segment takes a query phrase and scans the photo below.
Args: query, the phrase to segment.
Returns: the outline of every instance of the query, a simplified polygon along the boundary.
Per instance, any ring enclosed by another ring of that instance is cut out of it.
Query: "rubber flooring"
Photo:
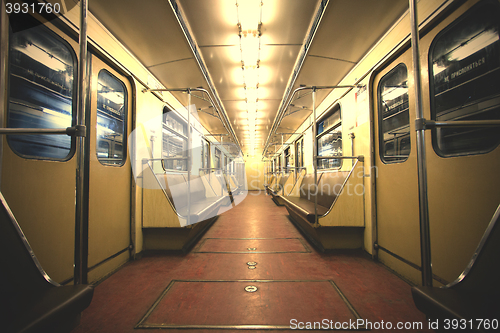
[[[89,308],[83,312],[81,322],[74,332],[198,332],[279,332],[296,331],[300,328],[351,330],[427,332],[425,317],[414,306],[409,285],[361,251],[347,251],[327,254],[318,252],[305,239],[290,221],[286,209],[278,206],[264,193],[250,192],[238,206],[223,213],[188,254],[163,254],[145,255],[142,259],[129,262],[95,288],[94,298]]]

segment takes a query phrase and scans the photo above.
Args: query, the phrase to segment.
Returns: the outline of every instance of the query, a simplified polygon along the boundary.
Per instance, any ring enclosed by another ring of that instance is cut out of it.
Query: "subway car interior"
[[[487,332],[500,330],[500,0],[156,0],[140,1],[96,0],[2,0],[0,18],[0,199],[1,203],[0,332],[270,332],[303,330],[447,332]]]

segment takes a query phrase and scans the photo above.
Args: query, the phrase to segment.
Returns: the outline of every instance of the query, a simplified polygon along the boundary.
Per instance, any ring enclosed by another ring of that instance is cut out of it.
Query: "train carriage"
[[[146,1],[2,1],[0,83],[2,106],[0,136],[0,182],[3,232],[2,317],[7,332],[86,331],[127,332],[139,329],[213,331],[320,329],[378,330],[405,329],[424,332],[441,329],[489,331],[498,329],[499,292],[494,265],[500,255],[498,244],[500,135],[500,2],[496,0],[349,1],[345,0],[162,0]]]

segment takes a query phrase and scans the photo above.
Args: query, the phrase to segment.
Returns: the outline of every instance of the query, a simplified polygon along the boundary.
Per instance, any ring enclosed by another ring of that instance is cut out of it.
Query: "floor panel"
[[[356,321],[360,317],[340,291],[333,281],[278,281],[269,280],[203,281],[173,280],[138,325],[137,328],[199,328],[226,329],[230,328],[247,329],[290,329],[290,324],[294,319],[298,322],[321,322],[325,319],[335,322],[343,322]],[[217,303],[217,311],[208,311],[214,307]],[[244,289],[251,286],[250,292]],[[310,294],[316,295],[313,299]]]
[[[250,253],[306,253],[311,252],[309,248],[302,239],[298,238],[227,238],[206,238],[195,248],[194,253]]]
[[[372,323],[426,322],[424,315],[415,308],[411,295],[410,286],[362,252],[351,251],[325,254],[318,252],[306,241],[289,220],[286,209],[275,205],[269,196],[251,194],[234,208],[223,213],[188,254],[145,254],[142,259],[130,262],[95,288],[94,298],[89,308],[83,312],[81,322],[73,333],[133,333],[154,331],[191,333],[297,331],[290,320],[295,319],[297,324],[322,323],[325,318],[333,325],[354,320],[358,316]],[[243,289],[251,284],[258,290],[250,294]],[[432,332],[425,327],[407,332]]]

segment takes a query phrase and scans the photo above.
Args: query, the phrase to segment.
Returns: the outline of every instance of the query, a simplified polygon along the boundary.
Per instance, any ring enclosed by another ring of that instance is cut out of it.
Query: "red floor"
[[[414,306],[409,285],[361,252],[333,254],[318,253],[304,238],[289,220],[286,209],[275,205],[269,196],[250,192],[244,201],[234,208],[222,214],[193,249],[186,255],[151,255],[129,263],[96,287],[92,304],[82,315],[81,325],[73,332],[149,332],[153,331],[172,332],[249,332],[296,331],[299,327],[316,324],[324,328],[363,328],[353,326],[362,319],[372,325],[372,331],[385,332],[392,324],[392,330],[397,331],[397,325],[412,325],[420,322],[424,329],[404,329],[400,331],[427,332],[425,318]],[[244,291],[247,286],[258,287],[255,292]],[[248,262],[256,262],[255,269],[249,269]]]

